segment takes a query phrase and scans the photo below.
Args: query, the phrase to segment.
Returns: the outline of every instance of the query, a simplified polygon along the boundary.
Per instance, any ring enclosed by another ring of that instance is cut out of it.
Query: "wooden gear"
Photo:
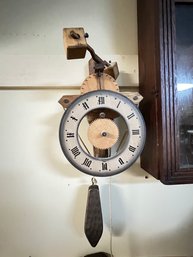
[[[90,125],[88,131],[88,138],[91,143],[95,148],[102,149],[106,149],[110,148],[117,142],[119,135],[119,131],[117,125],[112,120],[104,118],[105,119],[99,118],[101,119],[95,119]]]
[[[80,88],[81,95],[82,94],[86,93],[90,91],[105,89],[106,90],[119,91],[119,87],[115,80],[110,75],[103,73],[102,73],[100,77],[95,74],[93,74],[87,77],[83,82]]]

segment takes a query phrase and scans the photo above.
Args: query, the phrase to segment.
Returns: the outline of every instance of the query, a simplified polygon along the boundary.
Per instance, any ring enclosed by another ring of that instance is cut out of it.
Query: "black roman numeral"
[[[123,163],[125,162],[121,159],[123,158],[119,158],[118,160],[121,165],[125,164]]]
[[[78,119],[73,116],[70,117],[70,118],[75,121],[78,121]]]
[[[105,98],[104,97],[100,97],[99,96],[98,101],[99,106],[101,104],[105,104]]]
[[[140,132],[139,129],[135,129],[137,130],[132,130],[132,135],[139,135]]]
[[[132,113],[126,117],[129,119],[130,119],[136,115],[133,113]]]
[[[130,145],[129,148],[129,149],[131,152],[135,152],[136,148]]]
[[[83,106],[85,110],[89,109],[89,107],[87,103],[85,102],[83,102],[82,105]]]
[[[107,170],[107,163],[102,163],[102,170]]]
[[[81,164],[86,166],[89,167],[90,167],[90,166],[92,162],[92,160],[90,160],[87,158],[85,158],[84,162]]]
[[[116,107],[117,108],[118,108],[121,102],[120,100]]]
[[[72,138],[76,135],[74,133],[67,132],[67,138]]]
[[[79,150],[77,146],[75,146],[75,147],[71,149],[71,151],[74,156],[75,159],[78,155],[80,155],[81,152]]]

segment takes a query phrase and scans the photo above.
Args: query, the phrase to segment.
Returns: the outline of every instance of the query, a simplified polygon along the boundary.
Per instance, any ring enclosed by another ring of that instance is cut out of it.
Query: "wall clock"
[[[86,236],[91,246],[95,247],[100,239],[103,231],[103,227],[102,210],[100,200],[99,188],[96,184],[96,176],[102,177],[115,175],[121,173],[132,165],[140,155],[144,146],[146,134],[145,124],[142,116],[137,106],[142,98],[140,94],[136,92],[129,92],[127,96],[119,92],[119,87],[115,80],[119,74],[117,63],[110,63],[103,61],[87,43],[86,40],[89,34],[85,34],[83,28],[68,28],[64,30],[64,40],[68,59],[84,58],[87,50],[91,53],[92,58],[89,62],[89,71],[90,75],[85,79],[80,87],[80,91],[81,95],[63,95],[59,102],[65,110],[60,123],[59,132],[59,138],[61,147],[64,154],[68,161],[78,170],[89,175],[94,176],[91,180],[92,184],[88,190],[88,194],[84,228]]]
[[[93,176],[109,176],[117,174],[125,170],[132,165],[139,156],[143,148],[145,140],[145,125],[141,114],[135,104],[125,96],[117,92],[106,90],[95,90],[80,96],[74,101],[70,105],[65,112],[61,120],[59,135],[61,147],[69,162],[79,170]],[[87,137],[87,141],[90,143],[91,147],[103,150],[107,150],[106,156],[96,156],[95,152],[91,152],[82,141],[79,135],[79,128],[85,117],[94,112],[95,114],[95,118],[84,131]],[[109,119],[109,113],[114,113],[114,119]],[[122,128],[125,133],[120,133]]]
[[[137,106],[142,97],[137,93],[131,93],[129,98],[119,92],[119,87],[115,80],[119,74],[117,63],[111,64],[101,59],[87,43],[86,38],[89,34],[85,34],[83,28],[69,28],[64,30],[64,38],[67,55],[67,59],[84,58],[87,49],[93,58],[89,61],[89,67],[90,75],[85,79],[80,87],[81,95],[71,96],[63,96],[59,101],[65,109],[60,125],[59,132],[60,145],[65,156],[72,165],[80,171],[93,176],[111,176],[119,173],[130,167],[140,155],[143,149],[145,140],[145,126],[143,118]]]

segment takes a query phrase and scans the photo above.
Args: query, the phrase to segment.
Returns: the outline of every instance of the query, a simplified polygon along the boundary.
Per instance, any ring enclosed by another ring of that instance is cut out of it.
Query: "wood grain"
[[[147,137],[145,147],[141,157],[141,166],[156,178],[161,180],[165,184],[170,184],[193,183],[193,169],[180,169],[179,165],[178,148],[179,147],[176,140],[178,136],[177,132],[176,113],[177,105],[175,69],[176,69],[175,60],[176,39],[175,22],[175,0],[160,0],[156,1],[152,0],[138,0],[137,4],[138,14],[139,64],[139,92],[144,98],[140,105],[141,112],[143,113],[147,129]]]
[[[84,36],[84,29],[82,28],[64,28],[63,31],[64,44],[66,52],[67,59],[75,59],[84,58],[86,53],[87,48],[87,44],[86,40]],[[80,36],[78,39],[73,38],[71,35],[71,33],[72,31]]]

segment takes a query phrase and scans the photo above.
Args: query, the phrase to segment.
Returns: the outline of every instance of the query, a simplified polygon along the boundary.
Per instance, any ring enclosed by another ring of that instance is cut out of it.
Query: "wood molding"
[[[3,86],[4,85],[0,86],[0,90],[6,90],[4,91],[15,90],[80,90],[80,86],[75,86],[55,85],[51,86],[31,85],[22,86],[18,85],[7,85]],[[120,86],[120,91],[123,92],[131,91],[132,92],[138,92],[138,87],[132,86]]]

